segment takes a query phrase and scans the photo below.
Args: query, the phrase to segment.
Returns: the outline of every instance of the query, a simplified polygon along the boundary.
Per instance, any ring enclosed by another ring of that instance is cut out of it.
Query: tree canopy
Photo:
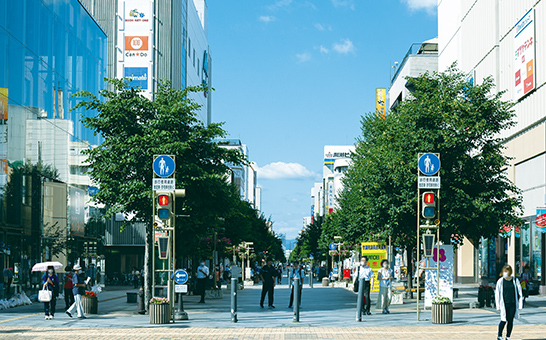
[[[467,82],[464,75],[453,66],[444,73],[426,73],[421,76],[407,79],[412,94],[384,119],[372,114],[362,117],[362,135],[358,138],[352,164],[344,179],[345,187],[339,198],[340,209],[326,218],[324,235],[338,234],[351,241],[369,241],[384,240],[390,236],[396,244],[413,246],[416,237],[417,181],[417,160],[419,152],[435,152],[441,154],[441,188],[440,195],[441,227],[440,234],[443,242],[456,242],[462,238],[455,235],[465,236],[475,245],[482,237],[490,237],[498,234],[499,228],[504,225],[519,225],[518,215],[521,210],[519,191],[505,174],[510,161],[503,153],[499,132],[513,125],[512,103],[501,100],[503,93],[493,94],[494,84],[491,78],[485,79],[482,84],[472,85]]]

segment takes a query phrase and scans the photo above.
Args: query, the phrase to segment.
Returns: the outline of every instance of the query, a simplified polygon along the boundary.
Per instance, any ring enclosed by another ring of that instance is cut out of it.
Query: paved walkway
[[[184,296],[184,305],[190,319],[165,325],[150,325],[148,316],[137,314],[137,303],[126,303],[126,291],[136,292],[136,290],[121,287],[109,288],[99,295],[99,315],[90,315],[84,320],[69,317],[63,313],[64,301],[59,301],[57,314],[55,320],[44,320],[42,303],[0,311],[0,339],[28,339],[38,337],[45,339],[62,339],[67,338],[96,339],[100,338],[163,339],[179,338],[196,339],[407,339],[494,339],[499,318],[498,312],[490,308],[476,309],[455,309],[454,314],[454,323],[448,326],[434,325],[430,322],[430,312],[423,312],[420,321],[416,320],[415,300],[399,305],[391,306],[391,315],[383,315],[372,307],[373,315],[364,317],[363,322],[356,322],[356,294],[343,288],[321,287],[318,283],[311,290],[306,283],[303,293],[300,323],[294,323],[292,310],[287,308],[290,291],[287,285],[277,286],[275,290],[275,309],[259,308],[261,286],[248,287],[238,293],[239,323],[230,323],[230,294],[224,290],[224,299],[210,299],[204,304],[198,304],[197,296]],[[531,297],[527,308],[523,309],[521,319],[516,321],[513,339],[546,339],[546,297]],[[460,289],[460,298],[454,302],[464,306],[461,302],[476,300],[476,288]],[[372,294],[372,300],[375,304],[376,295]]]

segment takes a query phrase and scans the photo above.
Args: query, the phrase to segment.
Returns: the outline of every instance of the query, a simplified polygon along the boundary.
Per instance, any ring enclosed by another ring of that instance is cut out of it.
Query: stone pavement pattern
[[[192,328],[132,328],[63,328],[41,327],[0,327],[0,339],[26,340],[31,339],[39,339],[43,340],[54,339],[136,339],[199,339],[203,340],[218,339],[292,340],[301,339],[439,339],[463,339],[468,340],[495,339],[496,326],[473,326],[469,327],[451,326],[411,326],[407,327],[293,327],[271,328]],[[546,333],[546,325],[532,326],[519,326],[512,339],[539,340],[545,339]]]

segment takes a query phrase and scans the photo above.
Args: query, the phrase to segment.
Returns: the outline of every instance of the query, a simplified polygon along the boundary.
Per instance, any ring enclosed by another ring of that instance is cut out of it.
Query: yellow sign
[[[376,242],[364,242],[361,246],[362,255],[368,257],[368,264],[372,269],[374,273],[374,284],[372,288],[372,292],[379,292],[379,283],[377,279],[377,273],[381,266],[381,261],[387,258],[387,245],[383,242],[380,243]]]
[[[441,220],[437,219],[433,222],[437,225],[440,225],[440,221]]]
[[[0,120],[7,120],[8,118],[8,88],[1,88],[0,86]]]
[[[376,113],[378,117],[385,119],[386,117],[386,89],[384,88],[377,88],[376,91]]]

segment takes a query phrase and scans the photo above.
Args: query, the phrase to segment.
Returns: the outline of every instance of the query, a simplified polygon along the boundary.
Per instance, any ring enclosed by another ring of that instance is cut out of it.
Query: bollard
[[[310,288],[313,288],[313,275],[312,270],[309,274],[309,284]]]
[[[188,314],[184,311],[183,302],[183,295],[184,294],[180,293],[178,295],[178,305],[177,310],[174,315],[176,320],[187,320],[189,319]]]
[[[231,319],[233,323],[237,323],[238,319],[237,318],[237,290],[238,282],[237,278],[232,278],[231,281]]]
[[[139,293],[138,292],[139,297],[138,308],[138,313],[140,314],[144,314],[146,313],[145,306],[144,295],[144,291],[142,287],[141,286]]]
[[[293,322],[299,322],[299,315],[300,295],[300,279],[298,278],[294,278],[293,288],[294,292],[293,313],[294,313]]]
[[[359,281],[358,293],[357,302],[357,306],[356,321],[361,323],[362,319],[362,311],[364,303],[364,296],[363,289],[365,282],[364,278],[360,278]]]

